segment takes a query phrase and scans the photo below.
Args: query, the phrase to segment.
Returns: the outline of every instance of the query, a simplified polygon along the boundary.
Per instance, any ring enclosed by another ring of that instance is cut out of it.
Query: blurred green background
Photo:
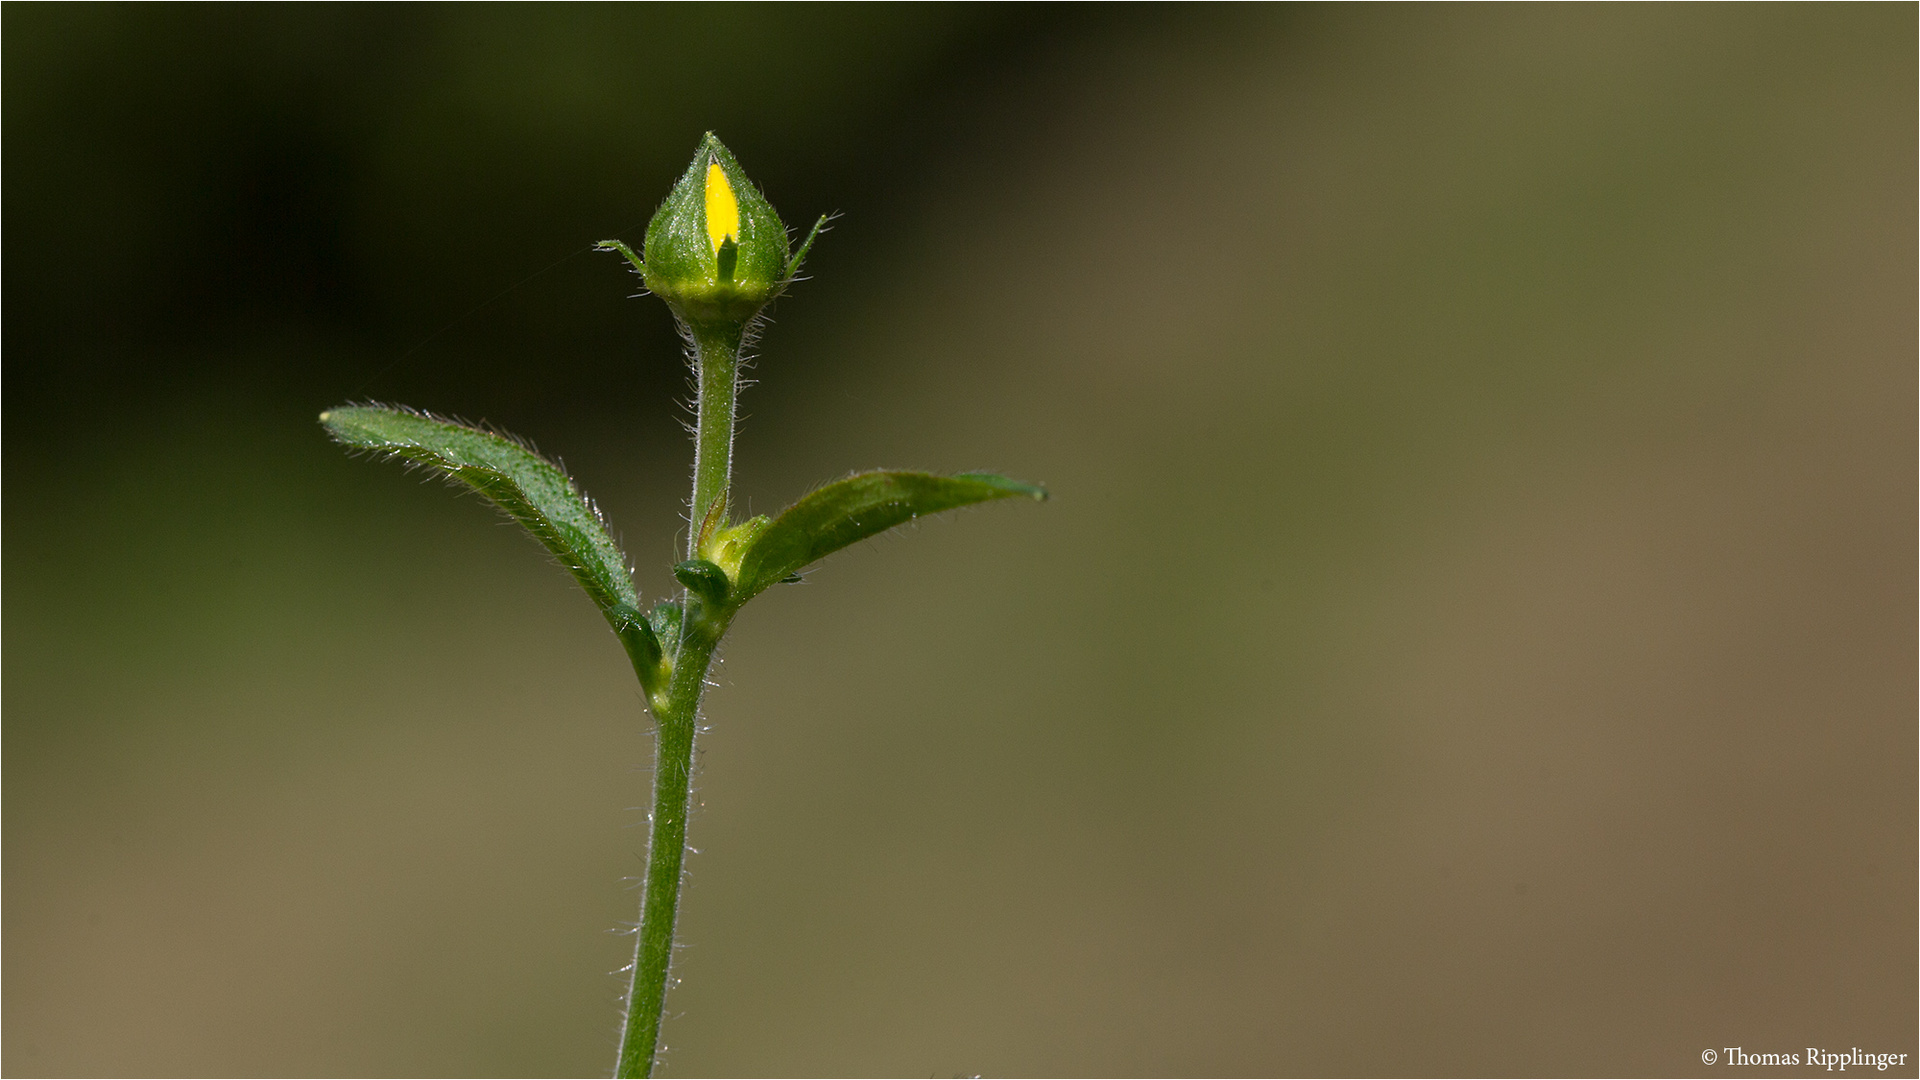
[[[623,535],[647,597],[667,589],[690,453],[679,425],[687,381],[667,313],[591,241],[638,236],[705,129],[718,130],[792,224],[844,211],[766,336],[736,456],[741,486],[758,512],[855,467],[988,468],[1049,484],[1055,501],[960,513],[846,553],[741,617],[709,701],[667,1074],[1687,1074],[1704,1048],[1916,1050],[1915,11],[1914,7],[6,7],[4,14],[4,1027],[8,1074],[597,1074],[610,1068],[641,852],[650,732],[620,648],[562,572],[482,504],[328,445],[313,417],[346,399],[384,399],[497,422],[563,457]]]

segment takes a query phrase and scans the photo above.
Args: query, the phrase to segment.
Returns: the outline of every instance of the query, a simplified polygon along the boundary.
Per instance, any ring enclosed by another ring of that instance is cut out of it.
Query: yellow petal
[[[712,247],[716,255],[725,239],[732,238],[738,244],[739,220],[738,205],[733,191],[721,167],[716,163],[710,163],[705,184],[706,225]]]

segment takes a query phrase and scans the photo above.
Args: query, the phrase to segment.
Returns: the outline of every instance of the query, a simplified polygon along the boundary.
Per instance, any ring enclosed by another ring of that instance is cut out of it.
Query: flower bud
[[[681,317],[692,324],[747,322],[786,285],[790,247],[784,222],[754,186],[724,145],[710,132],[705,135],[690,167],[660,207],[647,230],[644,245],[645,283],[648,289],[668,302]]]

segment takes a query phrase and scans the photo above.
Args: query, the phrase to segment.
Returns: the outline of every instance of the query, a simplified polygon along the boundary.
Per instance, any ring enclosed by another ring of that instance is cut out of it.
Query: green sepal
[[[707,560],[696,558],[683,561],[673,567],[672,573],[690,592],[711,607],[720,608],[726,604],[730,588],[728,576],[722,568]]]
[[[330,437],[347,446],[425,466],[480,494],[526,528],[574,577],[634,655],[635,665],[657,667],[662,653],[657,636],[644,615],[623,553],[608,532],[598,510],[559,466],[510,437],[398,407],[342,406],[319,415]]]
[[[949,476],[903,471],[876,471],[855,475],[827,485],[802,498],[756,532],[742,556],[732,602],[737,605],[773,584],[791,579],[797,571],[835,551],[927,514],[999,499],[1021,497],[1043,502],[1048,496],[1044,488],[993,474],[972,473]]]
[[[646,288],[667,301],[689,323],[745,324],[786,285],[790,260],[789,238],[784,223],[720,140],[711,131],[705,134],[688,169],[656,211],[644,236],[644,271]],[[738,210],[739,233],[736,245],[723,244],[717,252],[707,229],[707,172],[711,165],[717,165],[731,189]]]
[[[644,277],[646,270],[645,264],[641,257],[622,241],[614,239],[597,242],[594,246],[594,251],[615,253],[620,255],[630,263],[634,271]]]
[[[794,252],[785,270],[785,280],[791,282],[796,276],[815,241],[824,230],[834,215],[823,214],[819,218],[803,242]]]

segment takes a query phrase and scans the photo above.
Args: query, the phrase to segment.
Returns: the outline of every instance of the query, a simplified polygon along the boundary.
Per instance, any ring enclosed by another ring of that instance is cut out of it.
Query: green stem
[[[673,655],[667,685],[650,700],[656,721],[656,762],[647,869],[642,890],[641,915],[628,998],[628,1011],[615,1075],[622,1078],[650,1076],[655,1060],[669,974],[685,850],[693,751],[702,693],[715,649],[726,630],[732,611],[708,606],[690,594],[684,594],[680,640],[660,644]],[[724,518],[729,489],[739,350],[744,327],[708,324],[691,328],[698,383],[690,556],[698,555],[702,529],[712,511]],[[643,671],[643,656],[630,649],[637,673]]]
[[[691,330],[698,379],[694,477],[689,557],[698,556],[702,531],[717,503],[718,515],[724,519],[730,476],[741,326],[724,324],[696,324]]]
[[[705,677],[718,637],[703,618],[700,626],[683,638],[663,703],[656,704],[656,762],[648,860],[641,902],[641,918],[628,998],[628,1011],[615,1077],[650,1077],[653,1068],[668,981],[686,841],[692,759],[700,699]]]

